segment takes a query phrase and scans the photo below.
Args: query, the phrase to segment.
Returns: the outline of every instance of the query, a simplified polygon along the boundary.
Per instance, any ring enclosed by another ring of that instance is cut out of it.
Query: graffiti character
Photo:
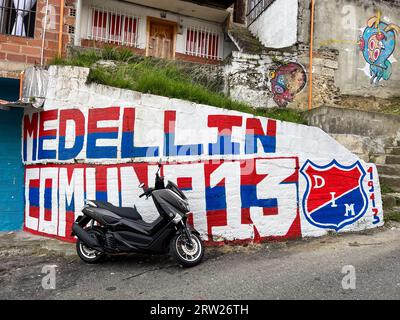
[[[392,73],[392,64],[389,60],[395,49],[396,41],[396,32],[400,32],[400,27],[394,24],[388,24],[381,21],[380,12],[377,15],[369,19],[366,27],[359,41],[359,47],[363,54],[363,57],[370,66],[371,84],[378,84],[381,79],[388,80]]]
[[[271,73],[271,89],[273,96],[274,101],[276,102],[279,107],[286,107],[288,103],[293,101],[296,94],[300,92],[304,88],[306,84],[306,73],[303,67],[299,64],[294,62],[290,62],[290,63],[280,66]]]

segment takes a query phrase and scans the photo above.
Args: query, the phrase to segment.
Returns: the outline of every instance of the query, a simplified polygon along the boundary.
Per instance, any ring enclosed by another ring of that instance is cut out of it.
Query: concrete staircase
[[[385,148],[386,153],[382,154],[374,155],[373,158],[375,160],[380,178],[381,183],[389,187],[393,190],[400,193],[400,146],[396,146],[398,147],[393,147]]]
[[[250,54],[260,54],[264,53],[266,49],[258,39],[243,25],[235,23],[232,23],[227,31],[228,35],[233,42],[238,48],[240,52]]]
[[[388,187],[395,192],[387,193],[382,195],[384,210],[391,211],[400,212],[400,143],[399,141],[398,146],[385,148],[385,154],[378,154],[373,156],[374,161],[376,164],[380,179],[381,186]]]

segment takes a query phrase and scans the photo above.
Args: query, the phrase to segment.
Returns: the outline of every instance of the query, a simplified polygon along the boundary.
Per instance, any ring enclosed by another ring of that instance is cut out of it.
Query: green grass
[[[382,182],[380,186],[381,188],[381,193],[383,194],[394,193],[394,190],[389,186],[383,183]]]
[[[157,95],[185,100],[231,110],[234,110],[285,121],[308,124],[303,113],[292,109],[256,109],[247,104],[233,100],[221,93],[221,84],[219,79],[210,78],[204,70],[205,66],[183,64],[172,61],[134,55],[129,49],[118,49],[107,47],[101,50],[87,50],[74,52],[66,59],[55,58],[50,64],[61,65],[70,65],[90,68],[90,73],[88,79],[89,83],[95,83]],[[106,66],[95,63],[100,60],[111,60],[115,62],[115,66]]]

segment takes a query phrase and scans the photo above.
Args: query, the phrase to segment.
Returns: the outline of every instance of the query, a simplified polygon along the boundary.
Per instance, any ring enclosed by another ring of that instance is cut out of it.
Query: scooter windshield
[[[187,198],[184,193],[180,190],[176,184],[171,181],[168,180],[168,183],[166,188],[169,189],[179,195],[183,200],[187,200]]]

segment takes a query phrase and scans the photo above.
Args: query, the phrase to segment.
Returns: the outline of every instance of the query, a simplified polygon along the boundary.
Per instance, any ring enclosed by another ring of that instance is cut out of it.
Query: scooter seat
[[[116,214],[121,217],[127,218],[133,220],[142,220],[142,218],[138,211],[137,210],[135,205],[132,209],[132,207],[117,207],[108,202],[100,201],[91,201],[93,202],[100,208],[102,208],[110,211]]]
[[[150,222],[146,222],[142,220],[135,220],[133,223],[138,226],[140,227],[140,229],[149,235],[151,235],[157,232],[163,224],[163,218],[160,216],[158,216],[154,221]]]

